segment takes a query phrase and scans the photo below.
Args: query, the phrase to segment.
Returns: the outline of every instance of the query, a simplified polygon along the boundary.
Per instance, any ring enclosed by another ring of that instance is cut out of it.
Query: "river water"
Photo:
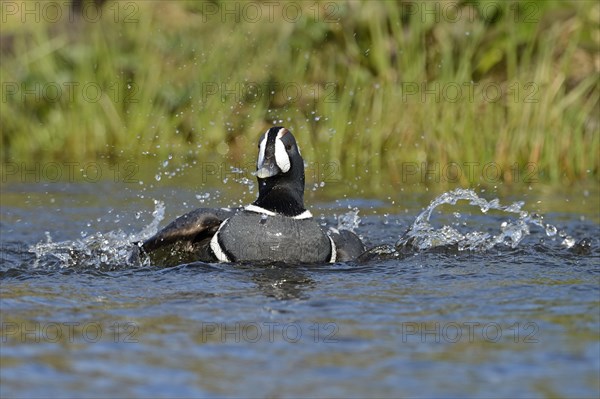
[[[320,397],[600,397],[600,215],[598,187],[550,190],[540,184],[522,189],[431,190],[422,187],[371,194],[345,187],[309,185],[306,201],[312,212],[325,225],[355,228],[370,248],[379,247],[359,262],[330,265],[237,265],[193,263],[172,267],[127,261],[131,242],[148,236],[178,215],[201,206],[235,205],[253,200],[256,193],[251,180],[225,178],[219,186],[165,178],[134,182],[105,178],[94,181],[49,182],[8,179],[2,183],[0,279],[1,283],[1,353],[0,396],[5,397]]]

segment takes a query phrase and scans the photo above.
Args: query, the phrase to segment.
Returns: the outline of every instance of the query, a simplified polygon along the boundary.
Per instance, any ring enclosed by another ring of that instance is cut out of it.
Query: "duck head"
[[[256,176],[258,181],[259,191],[258,199],[252,204],[268,211],[287,216],[296,217],[306,212],[303,201],[303,197],[305,182],[304,163],[295,139],[292,133],[284,127],[272,127],[261,136],[258,145],[258,155]]]

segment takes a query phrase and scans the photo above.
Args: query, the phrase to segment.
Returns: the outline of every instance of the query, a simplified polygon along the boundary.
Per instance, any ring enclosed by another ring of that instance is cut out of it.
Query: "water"
[[[220,190],[152,177],[142,185],[102,180],[94,184],[10,182],[2,185],[1,310],[2,340],[0,385],[1,397],[174,397],[224,396],[285,397],[552,397],[598,397],[600,393],[600,286],[598,193],[575,189],[568,195],[546,194],[543,189],[514,193],[457,190],[435,195],[424,189],[360,198],[327,194],[328,186],[306,196],[312,211],[323,224],[356,230],[373,250],[359,262],[318,266],[189,264],[168,268],[128,260],[130,242],[146,238],[177,215],[198,207],[249,202],[256,194],[243,178],[231,180]]]

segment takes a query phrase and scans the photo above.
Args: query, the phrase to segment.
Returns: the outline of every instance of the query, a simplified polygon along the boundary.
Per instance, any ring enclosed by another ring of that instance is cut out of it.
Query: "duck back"
[[[299,219],[278,215],[273,216],[251,212],[243,211],[224,222],[220,227],[217,238],[220,246],[231,261],[279,261],[289,263],[314,263],[327,262],[331,259],[332,247],[330,239],[312,218]]]

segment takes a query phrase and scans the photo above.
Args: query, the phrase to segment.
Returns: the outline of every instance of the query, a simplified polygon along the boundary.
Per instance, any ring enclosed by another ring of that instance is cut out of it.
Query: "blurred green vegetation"
[[[600,4],[596,1],[494,2],[490,1],[434,2],[367,1],[337,2],[281,2],[269,3],[176,1],[148,2],[106,2],[99,17],[89,8],[87,17],[74,18],[65,8],[57,19],[44,1],[38,3],[43,18],[31,24],[33,16],[3,4],[1,44],[2,111],[1,115],[2,161],[118,159],[139,159],[150,156],[205,160],[224,155],[240,162],[254,161],[257,137],[271,124],[284,125],[295,133],[306,161],[337,165],[334,172],[345,178],[358,178],[366,185],[403,184],[428,168],[430,183],[438,183],[434,173],[444,173],[462,184],[480,183],[482,167],[494,163],[487,175],[505,182],[522,181],[527,177],[554,183],[568,183],[580,180],[598,180],[600,159],[599,75],[600,71]]]

